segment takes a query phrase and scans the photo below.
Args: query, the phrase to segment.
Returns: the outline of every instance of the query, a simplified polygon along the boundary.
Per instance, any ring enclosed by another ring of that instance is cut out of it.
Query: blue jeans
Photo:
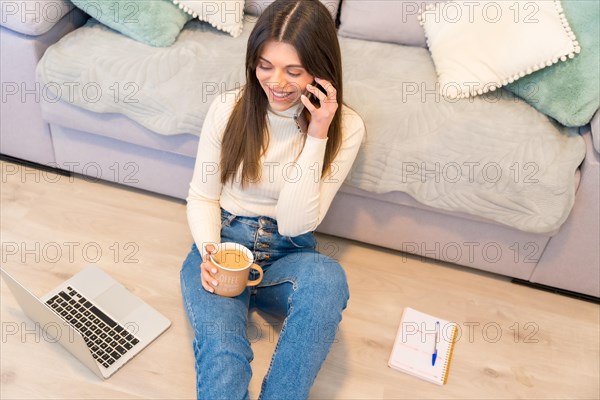
[[[256,287],[248,288],[238,297],[228,298],[209,293],[202,286],[200,279],[201,255],[194,244],[183,265],[181,272],[181,286],[185,308],[194,332],[193,348],[196,361],[197,397],[204,400],[225,399],[247,399],[252,372],[250,365],[254,355],[247,334],[248,311],[253,308],[284,318],[283,324],[268,372],[263,380],[260,399],[307,399],[313,383],[331,347],[349,297],[349,293],[345,273],[337,261],[316,251],[316,241],[312,232],[291,238],[278,234],[276,219],[265,217],[241,217],[222,210],[221,242],[236,242],[249,248],[264,271],[263,281]],[[256,272],[251,270],[249,278],[254,279]]]

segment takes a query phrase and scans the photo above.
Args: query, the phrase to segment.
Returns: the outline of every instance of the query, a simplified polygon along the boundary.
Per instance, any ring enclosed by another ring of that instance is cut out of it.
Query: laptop
[[[100,378],[107,379],[170,327],[171,322],[156,310],[133,294],[123,286],[96,266],[88,266],[39,299],[0,267],[0,273],[26,315],[43,329],[46,337],[58,342],[67,350]]]

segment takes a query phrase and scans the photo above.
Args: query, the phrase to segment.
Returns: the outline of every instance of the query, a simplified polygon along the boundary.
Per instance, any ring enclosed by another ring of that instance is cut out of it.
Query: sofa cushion
[[[40,107],[40,93],[36,89],[35,67],[47,48],[69,32],[84,24],[87,16],[79,10],[73,9],[67,17],[63,18],[46,33],[36,36],[19,33],[4,27],[0,27],[0,80],[2,87],[2,102],[0,106],[0,153],[6,155],[41,164],[47,164],[55,162],[53,144],[47,122],[43,119]]]
[[[241,33],[243,28],[243,18],[244,0],[230,0],[218,2],[211,0],[172,0],[172,2],[185,12],[195,18],[209,23],[214,27],[230,34],[234,37],[238,37]]]
[[[124,114],[148,129],[161,134],[169,135],[185,133],[200,134],[203,120],[214,97],[222,91],[240,86],[245,80],[243,53],[253,24],[247,20],[241,37],[235,38],[197,20],[190,21],[172,46],[161,48],[150,47],[130,39],[91,19],[85,26],[73,32],[48,49],[38,64],[37,72],[38,78],[48,89],[47,102],[63,100],[95,112]]]
[[[574,173],[585,156],[585,143],[575,130],[562,127],[509,92],[502,89],[483,96],[457,100],[446,99],[437,93],[435,68],[426,49],[345,38],[340,39],[344,61],[345,100],[363,117],[367,130],[367,139],[360,151],[347,181],[350,185],[375,193],[398,191],[407,193],[420,202],[435,208],[481,216],[528,232],[543,233],[553,232],[565,221],[573,205],[575,190]]]
[[[600,105],[600,1],[571,0],[563,2],[564,13],[567,17],[581,47],[581,53],[575,58],[564,63],[558,63],[520,79],[506,88],[511,91],[542,112],[554,118],[565,126],[582,126],[588,123]]]
[[[42,0],[26,1],[0,0],[0,6],[1,12],[0,25],[19,33],[27,35],[36,36],[41,35],[47,32],[75,7],[70,1],[64,0]]]
[[[459,98],[480,95],[511,83],[522,77],[552,64],[572,58],[579,52],[580,48],[558,1],[507,2],[485,1],[481,2],[463,1],[454,1],[427,6],[420,18],[425,30],[428,44],[439,78],[441,94],[450,98]]]
[[[436,2],[435,0],[343,0],[341,8],[339,32],[341,36],[360,39],[395,43],[407,45],[425,47],[426,43],[424,31],[417,18],[422,6]]]
[[[74,4],[88,14],[94,19],[111,28],[138,41],[153,46],[163,47],[171,45],[176,39],[185,23],[193,17],[184,12],[171,2],[163,0],[114,0],[108,1],[86,0],[72,0]]]
[[[89,111],[71,104],[65,101],[58,101],[50,103],[43,103],[42,111],[43,119],[53,126],[60,126],[75,131],[81,131],[122,142],[133,144],[142,147],[192,158],[196,157],[198,140],[198,135],[194,134],[164,135],[158,134],[144,127],[122,114],[116,113],[100,113]]]

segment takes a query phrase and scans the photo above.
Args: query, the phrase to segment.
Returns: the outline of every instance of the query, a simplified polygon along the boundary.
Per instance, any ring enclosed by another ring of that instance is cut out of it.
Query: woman
[[[198,399],[247,399],[253,354],[246,333],[249,309],[256,308],[285,318],[269,370],[262,384],[261,399],[305,399],[331,346],[349,296],[345,273],[336,261],[317,252],[313,232],[324,217],[334,196],[350,170],[365,132],[361,118],[343,103],[341,56],[334,23],[326,7],[317,0],[277,0],[262,13],[248,40],[246,59],[246,85],[240,89],[225,93],[211,104],[202,129],[194,174],[187,201],[188,220],[195,243],[182,268],[181,283],[185,307],[195,335],[193,347],[196,361]],[[207,256],[219,242],[236,242],[249,248],[264,271],[263,282],[232,299],[212,294],[217,283],[212,274],[216,271]],[[326,94],[316,87],[315,82],[325,89]]]

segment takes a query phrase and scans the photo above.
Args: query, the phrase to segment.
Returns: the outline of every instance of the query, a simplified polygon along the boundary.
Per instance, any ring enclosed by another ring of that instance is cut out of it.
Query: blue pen
[[[436,330],[435,335],[434,350],[432,354],[432,366],[434,366],[436,361],[437,355],[437,345],[439,337],[439,321],[436,321]]]

